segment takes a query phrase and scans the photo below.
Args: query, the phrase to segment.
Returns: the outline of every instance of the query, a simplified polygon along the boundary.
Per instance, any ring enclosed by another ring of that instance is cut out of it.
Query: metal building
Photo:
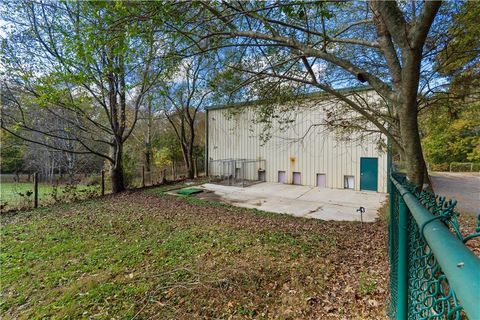
[[[313,94],[274,106],[268,105],[267,108],[275,108],[273,120],[264,119],[265,104],[254,101],[242,104],[207,107],[206,152],[206,162],[207,174],[230,184],[260,181],[274,182],[331,188],[342,188],[382,192],[387,192],[387,153],[379,151],[379,141],[387,141],[381,134],[369,135],[353,132],[346,138],[343,132],[343,137],[326,125],[327,113],[337,107],[338,101],[324,94]],[[372,91],[363,91],[364,99],[374,102],[380,98]]]

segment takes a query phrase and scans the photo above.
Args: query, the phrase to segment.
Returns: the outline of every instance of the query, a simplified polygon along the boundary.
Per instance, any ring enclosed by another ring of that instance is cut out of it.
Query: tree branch
[[[407,23],[405,19],[403,14],[395,1],[372,0],[372,6],[374,6],[382,18],[389,32],[393,37],[394,40],[404,49],[410,48],[412,46],[409,42],[409,31],[410,27]]]
[[[415,21],[414,24],[410,30],[409,36],[412,40],[412,47],[416,48],[424,43],[434,19],[443,1],[425,1],[425,3],[421,13]],[[421,47],[417,49],[422,49]]]

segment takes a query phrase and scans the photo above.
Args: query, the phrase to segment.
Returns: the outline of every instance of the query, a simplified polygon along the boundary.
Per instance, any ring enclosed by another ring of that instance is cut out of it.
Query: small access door
[[[324,174],[317,174],[317,184],[316,182],[317,187],[321,188],[325,188],[326,186],[326,175]]]
[[[365,157],[361,157],[360,170],[360,189],[363,190],[378,191],[378,158]]]
[[[301,173],[299,172],[293,172],[293,184],[296,185],[301,185]]]
[[[286,175],[285,171],[278,171],[278,182],[281,183],[286,183]]]

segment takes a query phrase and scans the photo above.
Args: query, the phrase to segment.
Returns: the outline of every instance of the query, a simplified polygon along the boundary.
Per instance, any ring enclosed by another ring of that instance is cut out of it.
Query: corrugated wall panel
[[[209,159],[245,158],[265,160],[266,181],[277,182],[278,176],[278,171],[286,171],[287,183],[292,183],[293,172],[301,172],[303,185],[315,186],[317,173],[326,174],[326,186],[330,188],[344,188],[344,175],[353,175],[355,180],[355,190],[360,188],[360,157],[377,157],[379,162],[378,173],[378,183],[379,191],[386,193],[387,154],[377,152],[376,143],[371,139],[366,139],[361,142],[351,139],[347,141],[340,141],[333,132],[326,130],[325,126],[318,126],[310,127],[323,119],[324,115],[321,104],[313,108],[299,107],[295,115],[294,122],[284,131],[280,131],[280,126],[275,120],[271,127],[272,137],[263,146],[259,136],[264,130],[263,124],[255,122],[257,113],[254,106],[244,107],[233,112],[228,109],[210,109],[208,113],[209,117]],[[258,165],[255,169],[249,168],[248,176],[256,178]]]

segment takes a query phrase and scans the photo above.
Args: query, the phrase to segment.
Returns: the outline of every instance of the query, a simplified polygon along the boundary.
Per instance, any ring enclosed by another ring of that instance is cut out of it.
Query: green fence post
[[[392,145],[391,140],[389,137],[387,140],[387,175],[388,179],[387,190],[391,195],[393,184],[393,183],[391,180],[391,176],[393,172],[393,167],[392,169],[393,164],[392,157]]]
[[[394,203],[395,192],[398,192],[395,188],[392,181],[392,177],[389,175],[388,183],[389,201],[389,233],[389,253],[390,261],[392,264],[392,259],[394,252],[392,252],[393,248],[393,229],[396,224],[395,225],[394,218],[395,220],[394,213],[394,209],[395,201]]]
[[[393,184],[391,175],[389,175],[388,183],[389,199],[389,205],[388,242],[388,251],[390,267],[390,276],[395,273],[396,268],[394,256],[398,253],[394,249],[394,229],[397,224],[395,220],[394,211],[394,207],[395,203],[394,200],[396,189]],[[396,296],[390,293],[389,312],[390,317],[396,310],[396,304],[397,306]],[[390,281],[390,285],[391,293],[393,287],[396,280],[391,278]]]
[[[396,319],[407,319],[408,301],[408,217],[409,211],[404,200],[402,195],[399,195],[398,201],[399,209],[398,234],[399,235],[398,252],[397,286],[398,290],[397,305]]]

